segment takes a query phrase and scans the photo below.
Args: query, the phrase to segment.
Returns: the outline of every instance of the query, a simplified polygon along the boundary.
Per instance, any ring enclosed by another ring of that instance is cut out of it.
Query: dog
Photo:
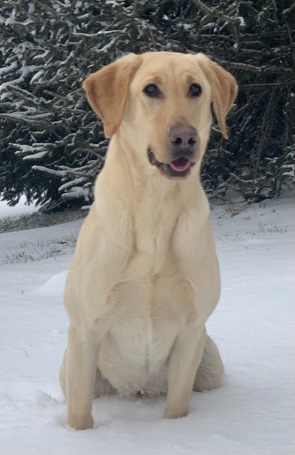
[[[179,418],[187,415],[192,390],[202,391],[219,387],[222,383],[224,368],[218,349],[206,332],[206,321],[217,305],[220,294],[220,278],[214,240],[209,223],[209,205],[200,181],[200,167],[208,141],[212,120],[211,103],[223,137],[227,139],[226,116],[231,108],[237,93],[236,80],[230,73],[201,53],[193,55],[169,52],[148,52],[140,55],[128,54],[86,78],[83,84],[89,103],[103,123],[105,137],[111,138],[104,167],[96,181],[94,202],[81,229],[65,286],[64,303],[70,321],[67,346],[60,373],[60,382],[67,401],[68,412],[67,423],[76,430],[93,428],[92,405],[93,397],[108,393],[157,395],[167,393],[165,418]]]

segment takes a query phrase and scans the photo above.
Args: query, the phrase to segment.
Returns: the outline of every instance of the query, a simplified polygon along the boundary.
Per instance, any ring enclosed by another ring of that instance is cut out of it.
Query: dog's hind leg
[[[109,381],[105,378],[102,375],[99,369],[96,369],[96,374],[94,386],[94,396],[95,398],[106,394],[112,394],[116,393],[116,391]]]
[[[95,378],[93,394],[94,398],[107,394],[112,394],[116,392],[108,380],[103,377],[99,369],[97,369]],[[67,369],[67,349],[65,351],[60,371],[59,377],[60,385],[64,394],[65,398],[67,399],[66,381]]]
[[[204,391],[214,389],[220,387],[222,384],[224,373],[224,367],[217,347],[213,340],[207,335],[206,336],[205,345],[202,359],[199,367],[196,374],[194,382],[193,390],[198,391]]]

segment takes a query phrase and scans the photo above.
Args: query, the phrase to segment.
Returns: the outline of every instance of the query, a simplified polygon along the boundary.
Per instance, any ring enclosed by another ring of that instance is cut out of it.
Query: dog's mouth
[[[152,150],[149,147],[148,152],[148,157],[149,161],[152,165],[157,167],[164,175],[170,178],[185,178],[189,174],[191,169],[195,163],[188,158],[184,156],[180,156],[179,158],[172,161],[166,163],[160,162],[157,160]]]

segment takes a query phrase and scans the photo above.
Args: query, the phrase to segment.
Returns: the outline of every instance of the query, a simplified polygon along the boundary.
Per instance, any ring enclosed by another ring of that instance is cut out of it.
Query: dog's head
[[[147,160],[168,178],[183,178],[187,176],[196,163],[200,163],[208,142],[211,124],[211,103],[213,103],[213,108],[223,136],[227,138],[225,117],[231,108],[237,92],[237,85],[233,76],[203,54],[186,54],[163,52],[149,52],[141,55],[129,54],[89,76],[84,82],[83,86],[87,94],[88,100],[94,110],[104,123],[105,137],[111,137],[117,134],[126,145],[137,154],[137,159],[146,163]]]

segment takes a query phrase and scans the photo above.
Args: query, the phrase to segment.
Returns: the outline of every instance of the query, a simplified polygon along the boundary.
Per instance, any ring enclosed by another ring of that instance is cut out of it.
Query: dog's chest
[[[109,303],[113,309],[113,322],[107,335],[101,345],[99,360],[99,367],[104,375],[121,394],[133,394],[139,391],[154,394],[165,392],[166,388],[166,374],[167,361],[176,338],[180,330],[194,314],[190,285],[176,275],[163,277],[154,277],[153,279],[134,282],[120,283],[113,290]]]
[[[166,199],[163,210],[163,200],[159,204],[154,196],[146,194],[147,198],[138,209],[132,223],[133,231],[131,237],[134,241],[130,254],[125,263],[117,283],[113,287],[107,300],[109,330],[102,343],[99,356],[99,367],[102,373],[121,394],[135,394],[140,391],[151,394],[165,393],[167,386],[167,367],[168,359],[177,336],[187,323],[196,317],[192,286],[181,269],[181,264],[174,251],[175,233],[177,231],[179,211],[175,199]],[[152,200],[153,206],[149,206]]]

